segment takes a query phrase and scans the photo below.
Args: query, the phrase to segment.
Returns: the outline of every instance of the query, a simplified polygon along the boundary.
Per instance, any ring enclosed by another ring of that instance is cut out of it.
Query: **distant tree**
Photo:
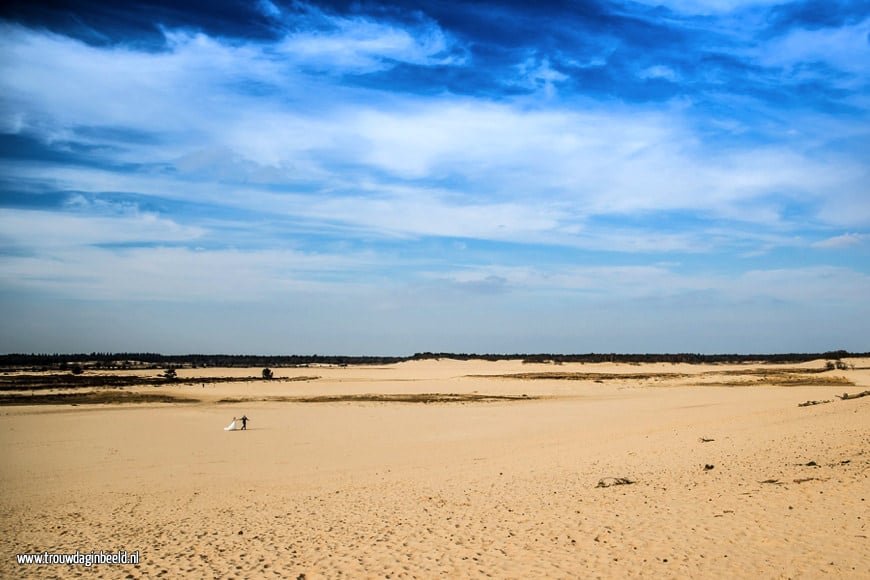
[[[272,370],[268,368],[264,368],[262,371],[262,378],[266,380],[270,380],[273,379],[273,372]]]
[[[176,380],[177,378],[177,373],[175,369],[171,367],[166,369],[165,368],[163,375],[164,379],[169,380]]]
[[[849,370],[849,365],[841,360],[838,359],[834,361],[826,361],[826,369],[829,370],[839,369],[840,370]]]
[[[78,364],[74,364],[71,369],[71,373],[74,375],[79,375],[83,373],[84,372],[82,366]]]

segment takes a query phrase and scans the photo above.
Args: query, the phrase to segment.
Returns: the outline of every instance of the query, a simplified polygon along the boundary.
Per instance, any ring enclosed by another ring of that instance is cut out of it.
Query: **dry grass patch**
[[[478,403],[508,401],[526,401],[539,398],[526,395],[504,395],[441,393],[416,393],[412,394],[350,394],[307,396],[282,396],[230,398],[219,399],[218,403],[277,402],[300,403],[329,403],[342,402],[365,403],[420,403],[424,404],[439,403]]]
[[[195,403],[200,402],[198,399],[174,396],[165,394],[139,393],[112,389],[107,390],[67,393],[37,394],[6,394],[0,395],[0,406],[43,405],[74,405],[97,404],[127,404],[150,403]]]
[[[0,375],[0,391],[29,391],[90,388],[181,385],[257,382],[267,381],[271,383],[319,380],[319,376],[276,377],[271,379],[265,379],[260,376],[234,377],[180,377],[173,379],[167,379],[163,375],[149,376],[109,374],[96,374],[88,373],[77,375],[66,373],[38,373],[34,374]]]
[[[853,386],[854,382],[843,376],[809,376],[800,374],[778,373],[763,375],[755,375],[753,381],[751,376],[749,380],[735,380],[704,383],[705,385],[716,386]]]
[[[531,373],[522,373],[491,375],[466,375],[470,378],[512,379],[521,380],[552,380],[585,381],[639,380],[687,378],[692,375],[680,373],[604,373],[582,372],[533,372]]]
[[[797,386],[801,385],[814,386],[850,386],[855,384],[844,376],[823,376],[829,369],[821,368],[780,367],[782,368],[759,368],[707,371],[696,374],[670,372],[652,373],[605,373],[583,372],[537,372],[491,375],[467,375],[471,378],[509,379],[520,380],[550,380],[604,382],[609,381],[686,380],[693,379],[704,379],[703,386],[757,386],[761,385],[782,386]],[[723,377],[717,382],[715,377]]]
[[[826,372],[831,369],[823,368],[787,367],[778,367],[774,368],[757,368],[711,371],[706,371],[703,375],[720,375],[743,376],[755,376],[762,377],[771,376],[800,374],[804,375],[809,374],[818,374]]]

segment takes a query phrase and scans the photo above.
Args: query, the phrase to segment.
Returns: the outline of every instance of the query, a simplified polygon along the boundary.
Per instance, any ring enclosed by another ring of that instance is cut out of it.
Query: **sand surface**
[[[566,364],[556,365],[471,361],[421,361],[381,367],[274,369],[278,380],[211,384],[214,377],[259,375],[260,369],[181,369],[178,375],[202,381],[185,385],[139,388],[198,399],[198,403],[0,407],[0,577],[207,578],[389,577],[604,578],[867,578],[870,567],[870,397],[842,401],[833,395],[870,389],[870,360],[851,359],[856,368],[809,375],[808,382],[784,386],[740,374],[747,366]],[[20,566],[15,553],[138,550],[142,559],[138,566]],[[407,395],[419,393],[511,395],[519,400],[452,403],[369,402],[352,400],[303,404],[292,398],[325,395]],[[600,373],[568,380],[498,377],[518,373]],[[223,427],[242,413],[252,418],[247,432],[224,432]],[[604,478],[628,478],[633,484],[596,487]],[[854,386],[824,384],[830,376],[846,377]],[[832,400],[826,404],[798,407],[807,400]],[[821,368],[824,361],[786,367]]]

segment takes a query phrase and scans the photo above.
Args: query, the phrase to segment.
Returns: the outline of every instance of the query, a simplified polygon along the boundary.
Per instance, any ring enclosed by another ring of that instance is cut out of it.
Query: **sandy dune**
[[[870,360],[853,359],[854,369],[807,375],[809,382],[778,386],[741,373],[746,366],[654,365],[526,365],[519,362],[421,361],[383,367],[275,369],[276,378],[315,377],[297,381],[209,383],[214,377],[259,375],[259,369],[182,369],[178,375],[202,380],[188,385],[139,388],[199,399],[200,403],[0,407],[0,513],[5,531],[0,540],[0,577],[300,577],[527,577],[866,578],[870,565],[870,478],[870,397],[842,401],[834,395],[870,389]],[[141,551],[139,566],[18,566],[15,553],[72,551]],[[363,402],[352,400],[303,404],[286,399],[305,396],[419,393],[528,395],[528,399],[456,403]],[[506,378],[501,374],[582,373],[571,380]],[[247,432],[226,432],[221,428],[243,413],[252,419]],[[604,478],[628,478],[633,484],[596,487]],[[824,384],[832,376],[848,378],[855,386]],[[827,404],[798,407],[807,400],[833,400]],[[823,361],[787,367],[822,368]]]

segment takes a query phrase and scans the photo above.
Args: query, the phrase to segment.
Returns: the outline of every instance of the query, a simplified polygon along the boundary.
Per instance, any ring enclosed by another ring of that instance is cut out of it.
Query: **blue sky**
[[[539,2],[259,2],[199,3],[11,2],[0,11],[0,352],[128,351],[253,353],[408,354],[419,351],[490,352],[775,352],[870,348],[870,1],[679,0]]]

